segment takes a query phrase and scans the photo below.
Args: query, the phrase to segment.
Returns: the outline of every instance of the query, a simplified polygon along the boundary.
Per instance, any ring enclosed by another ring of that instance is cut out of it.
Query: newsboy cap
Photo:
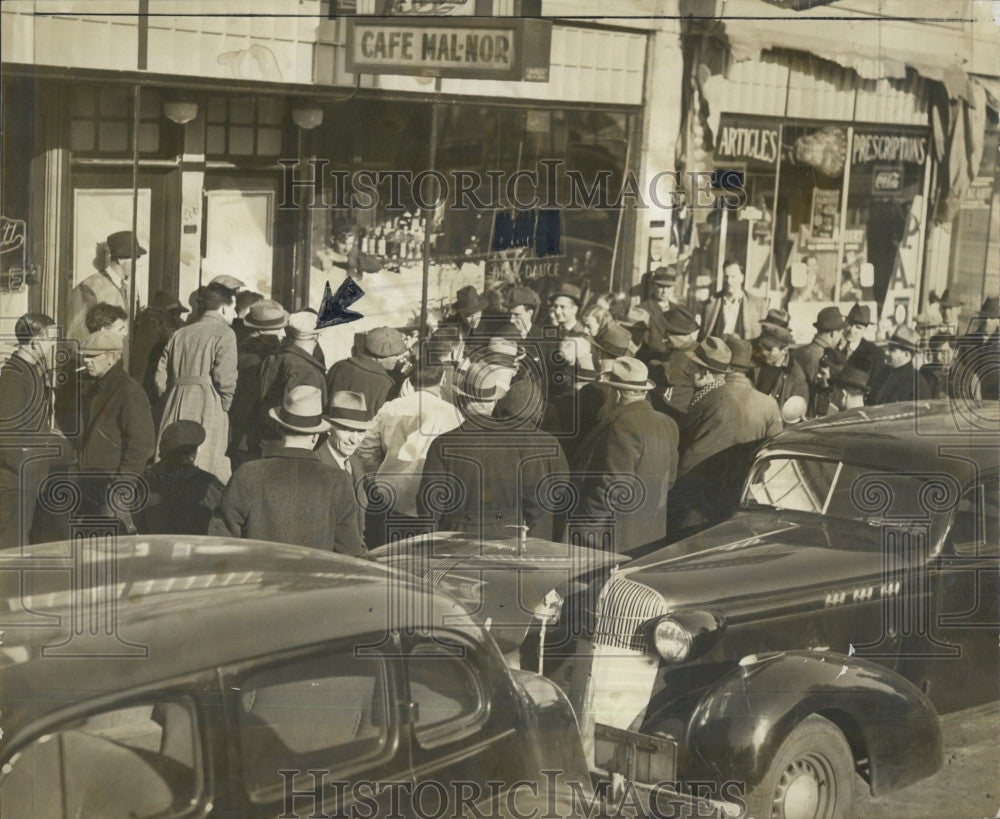
[[[509,296],[508,303],[510,309],[519,306],[524,306],[537,309],[540,303],[539,295],[532,288],[521,286],[515,286],[511,291]]]
[[[313,339],[318,336],[318,332],[316,328],[317,317],[314,313],[306,311],[300,311],[290,315],[287,322],[286,333],[290,338],[304,340]]]
[[[560,296],[563,296],[575,302],[578,307],[581,303],[582,297],[582,292],[580,288],[574,285],[567,283],[561,283],[556,289],[549,293],[548,300],[550,303]]]
[[[365,339],[365,349],[367,353],[377,358],[381,358],[405,354],[407,348],[403,335],[391,327],[378,327],[367,331]]]
[[[117,332],[105,329],[90,333],[80,345],[80,352],[85,356],[95,356],[110,352],[123,352],[123,337]]]
[[[160,438],[160,453],[162,457],[180,448],[201,446],[207,436],[202,424],[192,420],[179,420],[169,424],[163,431]]]

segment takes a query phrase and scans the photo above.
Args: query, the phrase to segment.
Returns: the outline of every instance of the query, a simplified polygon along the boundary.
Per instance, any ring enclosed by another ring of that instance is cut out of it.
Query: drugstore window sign
[[[352,18],[347,20],[347,71],[352,73],[395,74],[460,78],[547,81],[551,38],[551,22],[537,19],[513,18],[490,20],[477,19],[472,23],[457,19],[435,19]]]

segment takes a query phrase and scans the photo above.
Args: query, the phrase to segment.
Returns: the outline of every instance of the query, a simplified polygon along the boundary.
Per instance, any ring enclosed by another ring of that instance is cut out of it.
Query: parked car
[[[0,815],[7,817],[247,817],[284,815],[407,816],[423,814],[459,815],[478,808],[483,815],[528,813],[549,801],[543,770],[560,771],[555,804],[593,796],[577,724],[566,698],[552,682],[533,672],[509,670],[493,638],[448,595],[371,562],[279,544],[200,537],[140,536],[109,542],[94,538],[0,552],[0,618],[4,632],[0,653]]]
[[[859,770],[876,797],[933,774],[943,762],[938,714],[983,703],[1000,697],[998,591],[998,407],[980,407],[978,420],[960,417],[947,402],[859,409],[785,431],[759,451],[743,489],[742,508],[732,519],[618,568],[564,605],[560,627],[548,631],[547,672],[563,686],[581,717],[584,744],[593,765],[633,777],[712,781],[716,797],[745,792],[751,817],[843,817],[851,815],[853,777]]]

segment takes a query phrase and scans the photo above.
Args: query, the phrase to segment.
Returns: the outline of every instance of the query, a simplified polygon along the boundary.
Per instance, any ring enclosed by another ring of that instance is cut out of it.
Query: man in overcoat
[[[802,369],[808,384],[813,384],[819,369],[819,363],[826,349],[839,346],[843,339],[842,333],[847,323],[837,307],[832,306],[821,309],[814,324],[816,331],[813,339],[808,344],[793,348],[790,354]]]
[[[640,303],[640,307],[649,313],[648,326],[643,339],[643,347],[648,355],[661,356],[667,353],[670,348],[666,338],[669,331],[664,317],[675,305],[676,266],[671,265],[657,269],[651,276],[649,297]]]
[[[209,525],[209,534],[273,541],[360,556],[366,553],[358,530],[352,485],[346,474],[322,464],[314,451],[320,434],[328,430],[330,424],[322,418],[321,392],[315,387],[299,386],[287,392],[281,407],[272,409],[269,414],[282,431],[282,445],[258,459],[246,462],[234,474]]]
[[[211,284],[201,290],[199,297],[202,313],[197,321],[180,329],[172,336],[160,358],[155,380],[158,393],[165,396],[160,432],[176,420],[194,420],[206,430],[206,440],[198,451],[196,465],[213,474],[225,484],[231,475],[231,466],[226,454],[229,443],[229,410],[235,393],[237,378],[237,349],[235,335],[230,326],[235,314],[235,295],[222,285]]]
[[[608,417],[594,429],[580,447],[573,468],[581,487],[582,504],[571,519],[584,532],[588,532],[588,523],[594,523],[596,535],[594,547],[622,553],[631,553],[662,542],[667,530],[667,498],[677,474],[678,427],[672,418],[653,410],[646,395],[654,387],[644,363],[626,356],[616,359],[609,371],[602,374],[602,380],[617,392],[618,400]]]
[[[876,388],[871,403],[877,405],[919,399],[931,398],[931,389],[925,378],[914,367],[913,358],[920,349],[920,337],[917,331],[905,325],[900,325],[889,339],[885,355],[888,372]]]
[[[89,401],[84,402],[77,460],[86,508],[93,513],[104,514],[108,511],[105,492],[116,475],[131,481],[138,480],[155,451],[155,430],[148,398],[141,385],[124,370],[122,359],[123,340],[120,334],[106,329],[91,334],[81,343],[80,351],[85,363],[87,375],[98,382]],[[135,530],[131,520],[126,512],[118,515],[130,531]]]
[[[543,410],[541,391],[536,383],[527,379],[513,383],[501,402],[496,401],[498,370],[485,365],[475,366],[460,372],[455,384],[458,409],[466,416],[458,427],[435,437],[428,449],[417,497],[418,515],[433,518],[439,530],[457,530],[488,538],[514,538],[521,526],[527,526],[529,535],[547,539],[562,538],[562,521],[545,502],[546,486],[559,475],[568,480],[568,466],[561,447],[554,437],[538,428]]]

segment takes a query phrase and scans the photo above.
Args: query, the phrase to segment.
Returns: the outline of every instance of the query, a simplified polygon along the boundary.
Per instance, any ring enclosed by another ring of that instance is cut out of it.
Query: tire
[[[854,762],[850,747],[837,727],[823,717],[812,715],[796,726],[779,748],[764,778],[747,796],[749,815],[755,819],[845,819],[852,815]]]

